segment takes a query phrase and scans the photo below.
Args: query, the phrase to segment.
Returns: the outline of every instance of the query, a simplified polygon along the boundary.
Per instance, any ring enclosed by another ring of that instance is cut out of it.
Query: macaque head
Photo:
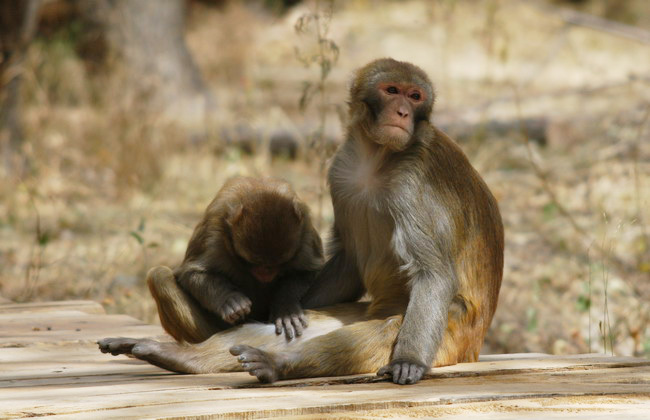
[[[250,272],[254,278],[263,283],[271,282],[289,268],[291,261],[296,254],[301,242],[303,220],[304,214],[297,197],[287,189],[283,191],[263,190],[251,192],[241,197],[239,202],[232,206],[226,219],[230,229],[230,235],[232,242],[232,248],[239,259]]]
[[[365,131],[365,135],[379,145],[384,146],[393,151],[402,151],[410,144],[419,122],[428,120],[432,111],[434,96],[432,85],[427,76],[421,69],[409,63],[401,62],[391,59],[381,59],[372,62],[358,71],[350,91],[350,111],[353,125],[358,124]]]

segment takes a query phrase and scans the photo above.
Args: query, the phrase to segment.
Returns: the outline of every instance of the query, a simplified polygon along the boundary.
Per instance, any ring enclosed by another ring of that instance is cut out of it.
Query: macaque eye
[[[415,100],[420,100],[421,98],[421,94],[419,92],[415,92],[411,94],[410,97]]]
[[[398,89],[394,86],[389,86],[386,90],[387,93],[391,94],[395,94],[399,93]]]

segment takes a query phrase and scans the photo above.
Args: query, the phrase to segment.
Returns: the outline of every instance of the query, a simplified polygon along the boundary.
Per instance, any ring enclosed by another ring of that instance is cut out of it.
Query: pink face
[[[416,85],[395,83],[380,83],[377,88],[379,95],[382,100],[383,106],[381,113],[378,116],[376,132],[376,139],[377,143],[384,145],[394,150],[401,150],[405,148],[412,136],[414,131],[415,121],[414,116],[416,108],[426,101],[425,93]]]

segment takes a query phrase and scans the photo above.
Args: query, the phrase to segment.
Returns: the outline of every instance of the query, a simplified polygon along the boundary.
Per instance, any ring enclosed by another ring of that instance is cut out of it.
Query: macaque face
[[[413,84],[386,81],[378,84],[376,88],[376,94],[381,105],[377,113],[377,119],[374,131],[375,141],[379,144],[396,151],[403,150],[408,144],[414,133],[416,118],[416,111],[418,107],[426,102],[425,91],[418,86]]]
[[[291,261],[295,255],[300,245],[302,221],[292,201],[284,197],[278,197],[267,199],[258,197],[257,199],[246,202],[237,210],[237,214],[231,223],[231,235],[233,248],[240,261],[253,277],[262,283],[270,283],[287,270],[291,268]]]
[[[367,139],[391,151],[401,151],[407,148],[416,136],[419,122],[428,121],[432,111],[435,97],[431,82],[422,70],[408,63],[398,62],[391,59],[380,59],[370,63],[358,71],[350,90],[350,118],[353,126],[359,127]]]

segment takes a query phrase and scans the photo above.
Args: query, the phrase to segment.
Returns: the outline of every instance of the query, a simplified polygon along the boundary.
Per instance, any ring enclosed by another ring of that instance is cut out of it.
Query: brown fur
[[[425,73],[414,65],[384,58],[371,63],[358,71],[350,92],[350,122],[347,139],[334,157],[328,176],[335,214],[329,260],[303,299],[303,306],[311,308],[354,300],[366,291],[371,297],[371,303],[346,303],[310,311],[311,326],[304,336],[288,344],[262,332],[263,327],[249,324],[216,334],[204,342],[192,347],[165,349],[166,364],[152,362],[164,352],[150,343],[131,343],[112,338],[100,345],[102,351],[114,353],[130,352],[167,369],[190,372],[217,372],[234,368],[224,351],[229,348],[245,370],[267,382],[285,378],[338,375],[373,372],[392,375],[394,382],[402,384],[417,382],[429,367],[476,361],[496,307],[503,268],[503,229],[496,201],[485,184],[457,145],[428,121],[434,102],[433,89]]]
[[[310,221],[308,208],[295,194],[288,183],[279,180],[239,177],[227,181],[207,208],[202,219],[196,227],[188,245],[183,263],[173,272],[166,267],[156,267],[148,272],[147,283],[156,302],[162,325],[176,340],[196,343],[204,340],[216,332],[246,320],[278,322],[278,333],[285,329],[288,339],[300,334],[307,322],[300,306],[300,300],[310,285],[316,272],[322,265],[322,246],[320,238]]]

